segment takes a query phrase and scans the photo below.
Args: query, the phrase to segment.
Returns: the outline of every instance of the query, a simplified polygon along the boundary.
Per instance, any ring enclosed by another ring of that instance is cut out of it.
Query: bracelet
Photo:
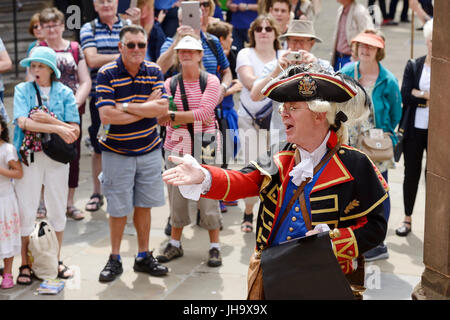
[[[226,83],[221,83],[221,85],[224,89],[226,93],[228,89],[228,85],[224,84]]]
[[[246,10],[249,10],[249,6],[247,2],[246,5]]]
[[[23,131],[24,131],[28,130],[26,128],[26,124],[27,118],[25,118],[23,124]]]

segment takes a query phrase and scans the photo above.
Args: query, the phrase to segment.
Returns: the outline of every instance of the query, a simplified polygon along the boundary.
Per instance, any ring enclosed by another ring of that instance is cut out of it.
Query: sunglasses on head
[[[255,28],[255,32],[258,32],[259,33],[263,31],[264,30],[269,33],[269,32],[273,31],[273,28],[271,26],[261,27],[263,26],[259,26]]]
[[[210,7],[210,3],[208,2],[200,2],[200,6],[202,6],[206,8]]]
[[[144,49],[146,47],[146,43],[142,42],[137,43],[131,42],[127,42],[129,43],[122,43],[129,49],[134,49],[137,45],[139,49]]]

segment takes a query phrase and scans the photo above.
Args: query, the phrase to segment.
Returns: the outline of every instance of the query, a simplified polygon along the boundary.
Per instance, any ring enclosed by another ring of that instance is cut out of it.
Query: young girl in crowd
[[[20,221],[17,201],[13,186],[12,179],[20,179],[23,174],[16,150],[13,145],[9,143],[9,136],[7,124],[4,118],[0,114],[0,206],[0,259],[3,259],[4,264],[3,277],[0,287],[3,289],[13,288],[14,284],[12,276],[12,267],[14,256],[20,254],[21,250]]]

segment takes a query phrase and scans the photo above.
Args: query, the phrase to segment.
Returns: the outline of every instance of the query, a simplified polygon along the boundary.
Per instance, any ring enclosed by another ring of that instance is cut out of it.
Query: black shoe
[[[395,230],[396,234],[397,235],[403,237],[407,236],[411,231],[411,223],[407,221],[404,221],[402,226]]]
[[[143,258],[137,257],[135,260],[133,268],[135,272],[140,272],[147,273],[153,276],[162,276],[167,274],[168,272],[168,268],[160,264],[153,256],[151,251],[147,253],[147,257]]]
[[[170,218],[169,216],[168,221],[164,230],[164,233],[168,236],[172,235],[171,234],[171,227]]]
[[[401,19],[400,21],[403,23],[409,23],[412,22],[408,19]]]
[[[221,257],[220,250],[216,248],[211,248],[209,251],[209,256],[208,260],[207,265],[211,267],[217,267],[222,265],[222,259]]]
[[[123,271],[122,264],[117,258],[114,258],[111,254],[106,265],[100,274],[99,279],[100,282],[110,282],[114,280],[115,280],[116,276],[120,275]]]

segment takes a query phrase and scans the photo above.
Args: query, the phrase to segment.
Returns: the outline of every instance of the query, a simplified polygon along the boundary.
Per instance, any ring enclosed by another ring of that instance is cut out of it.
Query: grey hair
[[[129,32],[130,33],[135,34],[142,33],[144,36],[146,40],[147,38],[147,34],[145,30],[142,26],[131,24],[132,25],[127,25],[122,28],[119,35],[121,42],[123,39],[125,34]]]
[[[433,27],[433,19],[429,20],[424,24],[423,29],[424,38],[427,40],[431,40],[432,39]]]

